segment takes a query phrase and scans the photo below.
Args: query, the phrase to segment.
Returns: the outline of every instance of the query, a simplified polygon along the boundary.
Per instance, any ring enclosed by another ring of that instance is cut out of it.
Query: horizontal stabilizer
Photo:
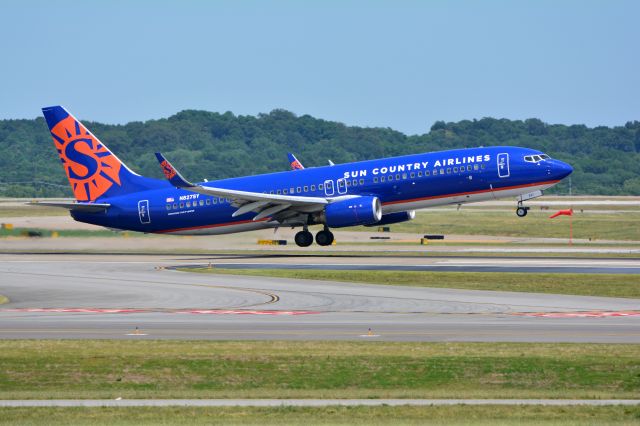
[[[102,212],[108,209],[112,205],[108,203],[94,203],[72,202],[46,202],[42,201],[40,202],[30,202],[26,204],[31,205],[47,207],[54,207],[67,209],[71,211],[74,211],[90,213],[95,213]]]

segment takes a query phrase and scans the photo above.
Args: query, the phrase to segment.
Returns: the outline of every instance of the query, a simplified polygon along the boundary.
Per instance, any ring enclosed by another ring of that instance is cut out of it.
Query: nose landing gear
[[[530,208],[531,207],[527,207],[523,206],[521,200],[519,203],[518,201],[518,206],[516,210],[516,213],[518,217],[525,217],[527,214]]]

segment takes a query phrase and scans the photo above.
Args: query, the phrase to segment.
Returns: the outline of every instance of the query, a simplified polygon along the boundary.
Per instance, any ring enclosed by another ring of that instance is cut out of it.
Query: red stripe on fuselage
[[[441,195],[394,201],[381,203],[384,205],[388,205],[406,203],[426,200],[435,199],[454,197],[458,196],[500,191],[544,185],[554,184],[560,182],[560,180],[556,180],[552,181],[549,181],[513,186],[475,191]],[[270,220],[270,218],[265,218],[257,221],[246,220],[216,224],[179,228],[165,230],[155,231],[155,233],[167,233],[219,227],[236,225],[259,222]]]
[[[388,205],[406,203],[426,200],[446,198],[483,193],[503,191],[507,190],[530,187],[544,185],[554,184],[560,182],[560,180],[556,180],[552,181],[549,181],[520,185],[505,187],[481,190],[441,195],[401,200],[385,202],[381,203],[384,205]]]
[[[246,220],[216,224],[205,225],[189,227],[179,228],[172,229],[166,230],[155,231],[155,233],[167,233],[192,230],[200,229],[213,228],[227,226],[238,225],[248,223],[256,223],[266,221],[271,218],[265,218],[256,221],[250,220]]]

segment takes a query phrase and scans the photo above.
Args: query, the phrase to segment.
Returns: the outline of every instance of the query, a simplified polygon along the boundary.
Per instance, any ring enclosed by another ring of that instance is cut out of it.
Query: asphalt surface
[[[620,405],[631,406],[640,405],[640,400],[592,399],[473,399],[116,399],[106,400],[0,400],[0,407],[153,407],[176,406],[211,407],[281,407],[285,406],[308,407],[343,406],[444,406],[455,405],[509,405],[568,406],[601,406]]]
[[[630,299],[371,285],[275,278],[189,273],[166,269],[171,266],[217,263],[288,265],[348,265],[360,268],[375,268],[381,265],[426,267],[443,265],[458,270],[481,267],[508,270],[521,269],[526,280],[528,267],[580,268],[589,266],[613,270],[639,268],[638,259],[564,259],[424,258],[291,256],[273,255],[256,257],[160,255],[2,254],[0,258],[0,293],[9,297],[10,303],[0,306],[0,338],[199,339],[248,339],[442,341],[603,342],[640,343],[640,299]]]

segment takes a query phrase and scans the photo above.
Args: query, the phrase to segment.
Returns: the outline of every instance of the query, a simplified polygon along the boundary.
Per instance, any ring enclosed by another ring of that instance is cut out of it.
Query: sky
[[[611,0],[463,1],[354,1],[350,0],[120,1],[12,1],[0,3],[0,118],[33,118],[40,115],[40,107],[61,104],[81,119],[113,123],[165,118],[187,108],[255,116],[277,108],[352,125],[393,128],[408,134],[423,134],[438,120],[453,121],[486,117],[515,119],[538,118],[549,123],[617,126],[640,118],[640,2]]]

